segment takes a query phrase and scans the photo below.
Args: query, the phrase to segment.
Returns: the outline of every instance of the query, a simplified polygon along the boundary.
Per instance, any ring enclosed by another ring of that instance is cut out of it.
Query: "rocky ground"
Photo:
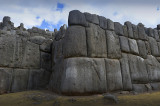
[[[140,94],[132,93],[123,92],[120,94],[114,94],[117,99],[118,97],[118,102],[116,103],[113,99],[112,101],[112,97],[110,98],[104,97],[104,95],[83,96],[66,96],[58,95],[52,92],[46,91],[23,91],[25,92],[12,93],[8,94],[0,95],[0,106],[160,106],[160,92],[156,92]]]

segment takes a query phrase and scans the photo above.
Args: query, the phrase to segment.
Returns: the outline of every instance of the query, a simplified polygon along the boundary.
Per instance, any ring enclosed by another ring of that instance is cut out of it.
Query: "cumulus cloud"
[[[157,24],[160,23],[160,12],[158,8],[159,8],[160,2],[159,0],[5,0],[1,0],[0,9],[0,19],[2,20],[3,16],[10,16],[12,20],[15,24],[17,27],[20,23],[24,23],[25,27],[30,28],[33,26],[38,26],[41,28],[47,28],[51,30],[55,29],[53,28],[55,27],[59,28],[62,24],[67,24],[69,11],[76,9],[77,9],[83,12],[89,12],[95,14],[101,15],[111,19],[114,21],[117,21],[123,24],[126,21],[130,21],[135,24],[137,24],[140,22],[144,23],[146,27],[156,27]],[[44,22],[46,23],[44,26]]]

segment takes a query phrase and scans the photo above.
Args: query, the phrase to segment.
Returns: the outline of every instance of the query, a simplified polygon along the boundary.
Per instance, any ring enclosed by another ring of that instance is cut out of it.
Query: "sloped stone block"
[[[44,52],[51,53],[51,45],[53,41],[54,40],[49,39],[51,40],[47,40],[41,45],[40,46],[40,50]]]
[[[120,60],[121,69],[122,75],[123,86],[123,90],[132,90],[132,83],[130,75],[130,71],[129,67],[128,56],[127,54],[122,53],[122,58]]]
[[[147,40],[147,37],[144,26],[143,24],[138,24],[138,28],[137,26],[138,30],[138,35],[139,39],[143,40]]]
[[[41,52],[41,59],[40,57],[41,61],[41,68],[47,70],[47,71],[51,71],[51,54],[43,52]]]
[[[108,30],[109,30],[113,31],[114,29],[114,22],[112,20],[108,19],[107,18],[108,24],[107,22],[108,28],[107,26]]]
[[[133,55],[129,54],[131,55],[128,55],[129,61],[130,73],[132,81],[132,83],[137,84],[145,84],[149,82],[147,70],[146,65],[144,59],[138,56]]]
[[[87,56],[87,50],[86,39],[86,35],[85,28],[80,26],[71,26],[67,29],[66,34],[64,38],[63,45],[63,52],[65,57],[76,57],[83,56]]]
[[[10,89],[12,82],[12,75],[13,69],[5,68],[0,68],[0,94],[6,93],[10,91]]]
[[[128,38],[124,36],[119,36],[120,42],[121,51],[126,52],[130,52],[129,43],[128,42]]]
[[[141,93],[149,91],[148,90],[146,86],[144,85],[146,84],[133,84],[133,90],[136,92]]]
[[[86,28],[87,35],[87,39],[88,55],[90,57],[107,57],[107,51],[106,40],[105,31],[98,26],[94,24],[89,24],[90,27],[88,28]]]
[[[128,34],[129,39],[130,38],[134,38],[132,26],[132,23],[128,21],[126,22],[125,23],[126,27],[127,25]]]
[[[106,30],[108,25],[107,23],[108,23],[107,19],[105,17],[99,16],[99,24],[101,28]]]
[[[134,38],[136,39],[140,38],[138,36],[138,30],[136,25],[132,24],[133,34]]]
[[[160,83],[156,82],[158,83],[150,83],[151,86],[154,91],[156,91],[160,90]]]
[[[136,40],[132,39],[129,39],[130,52],[134,54],[139,54],[139,52]]]
[[[106,68],[106,72],[107,84],[107,91],[111,91],[122,90],[123,88],[122,77],[121,73],[121,69],[120,64],[118,60],[105,59]]]
[[[107,45],[108,58],[116,59],[121,58],[121,53],[119,40],[118,35],[115,34],[115,32],[106,30]]]
[[[126,37],[128,37],[128,33],[127,26],[125,25],[123,25],[123,30],[125,38]]]
[[[81,58],[68,58],[70,59],[66,59],[64,63],[65,67],[64,68],[65,71],[63,77],[61,89],[62,89],[62,93],[70,94],[74,95],[79,94],[96,93],[99,93],[106,92],[106,77],[105,68],[105,64],[103,59],[99,59]]]
[[[74,11],[70,11],[69,14],[68,22],[69,26],[74,25],[78,25],[87,26],[87,22],[84,14],[77,10],[72,10]]]
[[[99,20],[97,15],[96,14],[84,13],[85,16],[87,21],[91,23],[93,23],[99,25]]]
[[[118,22],[114,22],[115,32],[117,35],[122,35],[123,37],[124,34],[122,25]]]
[[[137,40],[138,47],[139,51],[139,55],[144,58],[147,58],[147,53],[146,49],[145,42],[141,40]]]
[[[158,48],[157,41],[152,37],[147,37],[149,38],[149,42],[151,50],[151,54],[154,56],[160,56]]]

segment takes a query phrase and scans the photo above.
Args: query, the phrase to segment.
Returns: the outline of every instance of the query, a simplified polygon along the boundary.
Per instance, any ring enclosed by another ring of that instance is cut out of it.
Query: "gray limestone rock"
[[[99,25],[99,20],[98,15],[94,14],[86,13],[84,13],[85,16],[87,21],[91,23],[93,23]]]
[[[152,82],[156,82],[160,81],[160,64],[154,56],[150,55],[148,55],[146,60],[145,60],[148,72],[148,77],[151,83]]]
[[[149,38],[149,42],[151,50],[151,54],[154,56],[159,56],[160,55],[159,52],[157,42],[153,37],[147,37]]]
[[[150,45],[148,41],[145,41],[146,48],[147,54],[147,55],[151,55],[151,49]]]
[[[6,93],[10,91],[11,86],[12,82],[12,75],[13,69],[9,68],[0,68],[0,94]]]
[[[140,23],[139,22],[137,29],[138,27],[138,33],[139,39],[143,40],[147,40],[147,35],[145,31],[144,25]]]
[[[48,83],[49,83],[50,75],[51,73],[46,71],[42,69],[30,69],[28,83],[27,89],[29,90],[40,89],[45,89]]]
[[[158,41],[159,39],[160,41],[158,31],[157,29],[153,29],[154,38]]]
[[[107,28],[109,30],[113,31],[114,29],[114,22],[112,20],[108,19],[107,18],[108,23],[106,24],[108,25]]]
[[[147,58],[147,52],[145,42],[141,40],[137,40],[138,47],[139,51],[139,55],[144,58]]]
[[[41,64],[41,68],[47,70],[47,71],[51,71],[51,54],[43,52],[41,52],[41,58],[40,56],[41,62],[40,60]]]
[[[149,82],[148,77],[148,75],[146,65],[144,59],[138,56],[133,55],[129,54],[128,56],[129,60],[130,73],[132,81],[132,83],[137,84],[145,84]]]
[[[139,54],[139,52],[136,40],[132,39],[129,38],[129,39],[130,52],[133,54]]]
[[[122,35],[123,37],[124,34],[122,25],[118,22],[114,22],[115,32],[117,35]]]
[[[118,103],[118,98],[114,95],[110,94],[107,94],[103,95],[104,99],[106,99],[116,102],[114,103]]]
[[[108,58],[115,59],[121,58],[120,41],[119,43],[119,40],[118,35],[115,34],[115,32],[106,30],[106,36],[107,42],[107,46]]]
[[[153,37],[154,37],[153,29],[152,28],[148,28],[148,36]]]
[[[71,26],[67,29],[66,34],[64,38],[63,45],[63,52],[65,57],[76,57],[83,56],[87,56],[87,51],[86,36],[86,32],[84,27],[78,26]]]
[[[106,78],[107,82],[107,91],[111,91],[122,90],[123,88],[122,77],[121,73],[121,69],[120,64],[118,60],[106,59],[105,58],[106,70],[106,76],[107,80]]]
[[[122,77],[123,86],[123,90],[128,90],[126,91],[130,90],[128,91],[132,90],[132,83],[130,73],[129,64],[128,59],[128,55],[123,53],[122,54],[122,58],[120,60],[121,69]]]
[[[128,42],[128,38],[124,36],[119,36],[120,42],[121,51],[126,52],[130,52],[129,43]]]
[[[82,13],[78,10],[74,10],[69,12],[68,24],[69,26],[74,25],[78,25],[87,26],[87,22],[84,14]]]
[[[125,23],[126,27],[127,25],[128,34],[129,39],[130,38],[134,38],[132,26],[132,23],[128,21],[126,22]]]
[[[92,58],[94,59],[88,58],[84,58],[78,57],[80,58],[69,58],[64,60],[64,73],[62,77],[63,77],[61,87],[62,93],[64,93],[70,95],[70,94],[74,95],[79,94],[96,93],[101,93],[106,92],[106,75],[104,59]]]
[[[27,40],[26,46],[24,52],[25,50],[23,59],[22,63],[22,67],[33,68],[40,68],[40,54],[39,45],[32,43],[28,41]]]
[[[136,25],[132,24],[133,34],[134,38],[137,39],[139,38],[138,33],[138,29]]]
[[[160,24],[157,25],[157,30],[160,30]]]
[[[160,90],[160,83],[158,82],[156,83],[150,83],[151,86],[154,91],[156,91]]]
[[[51,45],[53,41],[54,40],[48,39],[50,40],[46,40],[43,44],[40,45],[40,50],[44,52],[51,53]]]
[[[108,25],[107,23],[108,23],[107,19],[105,17],[99,16],[99,24],[101,28],[106,30]]]
[[[46,38],[45,40],[45,37],[41,36],[32,36],[34,37],[30,37],[29,41],[33,43],[41,45],[41,44],[45,42]]]
[[[101,29],[98,25],[93,24],[89,24],[89,28],[86,28],[87,38],[87,45],[88,49],[87,47],[88,52],[88,56],[91,57],[107,57],[107,50],[106,41],[105,30]]]
[[[16,92],[23,91],[27,90],[28,83],[29,71],[28,69],[14,69],[13,72],[13,79],[12,83],[11,92]]]
[[[125,38],[126,37],[128,37],[128,30],[126,25],[123,25],[123,30]]]
[[[147,86],[146,88],[145,84],[133,84],[133,89],[135,92],[142,93],[148,91]]]

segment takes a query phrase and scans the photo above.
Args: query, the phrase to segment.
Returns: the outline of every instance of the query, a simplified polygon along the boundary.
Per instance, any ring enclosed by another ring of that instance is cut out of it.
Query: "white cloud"
[[[64,23],[65,24],[67,24],[69,11],[76,9],[77,9],[83,12],[88,12],[99,15],[104,16],[107,18],[109,18],[114,21],[119,22],[123,24],[126,21],[130,21],[135,24],[137,24],[141,21],[145,26],[150,27],[156,27],[157,24],[160,23],[160,11],[156,10],[158,5],[160,5],[160,1],[156,0],[151,1],[149,0],[120,0],[86,0],[58,0],[60,1],[54,0],[30,0],[26,1],[22,0],[13,0],[6,0],[1,2],[0,7],[0,20],[2,20],[3,16],[10,16],[12,21],[15,23],[15,26],[19,26],[20,23],[24,23],[25,27],[30,28],[33,26],[40,26],[43,20],[55,25],[59,23],[60,21]],[[61,11],[56,11],[56,7],[58,2],[63,3],[65,4],[64,9]],[[40,18],[36,19],[37,16],[41,17]],[[117,15],[114,15],[115,12],[117,12]]]

